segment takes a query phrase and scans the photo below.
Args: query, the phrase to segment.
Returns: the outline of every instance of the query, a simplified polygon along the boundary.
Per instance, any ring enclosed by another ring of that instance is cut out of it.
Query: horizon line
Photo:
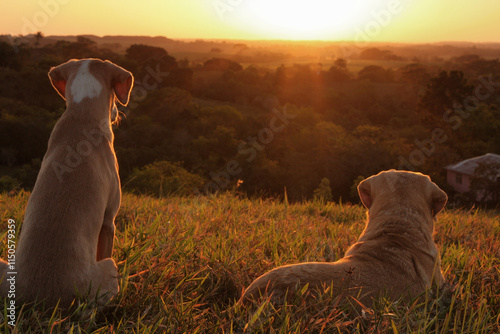
[[[56,35],[52,34],[50,35],[44,35],[43,38],[51,38],[90,36],[99,38],[114,37],[124,37],[147,38],[163,38],[175,41],[239,41],[262,42],[282,42],[305,43],[351,43],[374,44],[402,44],[411,45],[434,44],[478,44],[482,45],[489,44],[498,44],[500,47],[500,41],[475,41],[459,40],[429,41],[425,42],[411,41],[367,41],[334,39],[330,40],[324,39],[276,39],[248,38],[244,39],[226,38],[220,38],[214,37],[208,38],[204,37],[174,38],[163,35],[113,35],[80,34],[62,35]],[[0,36],[9,36],[12,38],[31,38],[35,36],[35,34],[22,35],[22,34],[17,35],[9,33],[2,33]]]

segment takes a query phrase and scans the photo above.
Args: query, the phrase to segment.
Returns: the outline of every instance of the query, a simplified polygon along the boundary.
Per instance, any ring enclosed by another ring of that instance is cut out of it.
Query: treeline
[[[123,55],[101,48],[88,39],[80,38],[75,42],[60,41],[46,46],[20,45],[14,48],[8,43],[0,41],[0,192],[19,187],[30,189],[33,185],[53,126],[64,110],[64,103],[50,85],[47,75],[48,69],[72,58],[96,57],[111,60],[134,73],[136,84],[128,108],[123,109],[123,119],[115,131],[115,144],[123,187],[129,191],[159,195],[200,193],[233,190],[250,195],[283,196],[285,192],[290,200],[298,200],[320,194],[335,200],[357,201],[355,186],[360,179],[390,168],[410,169],[429,174],[446,190],[444,166],[487,152],[500,153],[500,64],[498,60],[488,60],[472,55],[455,58],[440,64],[410,63],[395,70],[381,66],[377,59],[356,73],[349,70],[349,60],[338,59],[329,67],[318,64],[283,66],[274,69],[251,66],[244,67],[231,59],[213,58],[197,63],[175,58],[162,48],[132,44]],[[369,50],[363,56],[399,60],[383,50]]]

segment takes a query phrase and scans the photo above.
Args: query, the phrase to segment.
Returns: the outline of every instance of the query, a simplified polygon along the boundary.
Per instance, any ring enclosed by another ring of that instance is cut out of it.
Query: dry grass
[[[437,298],[423,298],[420,302],[408,305],[380,300],[374,308],[355,315],[336,305],[336,299],[327,292],[308,304],[303,301],[304,290],[296,293],[289,304],[277,307],[267,302],[247,308],[233,306],[243,288],[259,275],[279,265],[307,261],[336,261],[358,237],[364,226],[365,210],[359,206],[314,202],[291,204],[274,201],[239,199],[231,194],[210,198],[180,198],[158,199],[125,195],[116,221],[117,231],[114,253],[121,274],[120,293],[108,306],[97,309],[81,301],[67,313],[37,310],[19,306],[15,329],[0,319],[0,329],[6,332],[14,330],[20,333],[152,333],[156,332],[181,333],[404,333],[498,333],[500,329],[500,219],[496,213],[479,211],[447,211],[439,215],[436,239],[441,251],[445,278],[454,289],[448,294],[439,293]],[[6,258],[6,225],[9,218],[21,223],[28,194],[22,193],[15,196],[0,195],[1,234],[0,255]]]

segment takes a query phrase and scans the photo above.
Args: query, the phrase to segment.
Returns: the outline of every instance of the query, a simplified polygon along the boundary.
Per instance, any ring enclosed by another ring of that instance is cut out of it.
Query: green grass
[[[440,293],[437,299],[427,298],[409,305],[381,300],[373,308],[356,315],[336,306],[336,299],[328,291],[308,303],[304,302],[303,291],[296,293],[290,303],[277,307],[267,302],[249,307],[233,306],[244,288],[261,274],[279,265],[308,261],[334,261],[342,257],[347,248],[356,241],[364,226],[365,210],[359,206],[315,202],[288,204],[277,201],[239,199],[231,194],[210,198],[180,198],[158,199],[125,195],[116,222],[116,238],[113,256],[121,274],[119,295],[105,307],[97,308],[82,302],[66,313],[18,307],[16,329],[18,333],[151,333],[157,332],[180,333],[354,333],[500,333],[500,219],[497,214],[480,211],[446,211],[438,216],[436,241],[441,251],[444,276],[453,289],[449,294]],[[1,237],[0,253],[2,258],[6,257],[6,228],[8,218],[14,219],[20,225],[29,194],[21,193],[14,196],[0,195]],[[4,322],[6,310],[0,320],[0,331],[9,332],[13,329]]]

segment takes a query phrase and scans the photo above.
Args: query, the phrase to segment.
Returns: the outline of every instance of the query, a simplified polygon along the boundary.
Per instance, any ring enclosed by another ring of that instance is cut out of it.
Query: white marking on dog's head
[[[71,85],[71,92],[74,102],[79,103],[85,98],[94,98],[100,95],[102,91],[103,87],[101,83],[89,72],[89,64],[91,60],[86,60],[82,62],[82,63]]]

